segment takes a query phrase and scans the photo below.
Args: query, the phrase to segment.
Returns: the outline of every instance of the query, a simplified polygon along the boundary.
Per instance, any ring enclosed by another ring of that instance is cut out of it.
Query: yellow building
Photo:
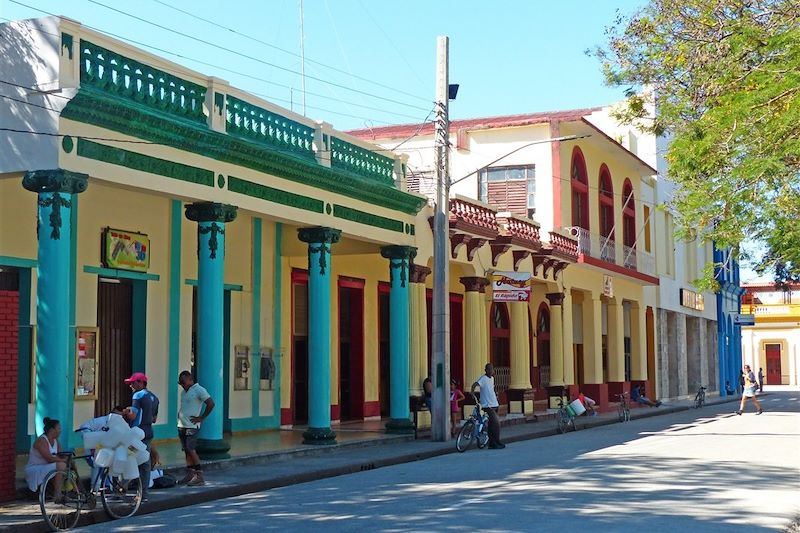
[[[777,287],[773,284],[748,283],[741,285],[746,291],[742,298],[742,313],[755,316],[755,325],[742,327],[742,352],[743,364],[749,364],[754,372],[764,371],[764,385],[800,385],[800,360],[798,354],[800,343],[800,284],[791,284],[786,287]]]

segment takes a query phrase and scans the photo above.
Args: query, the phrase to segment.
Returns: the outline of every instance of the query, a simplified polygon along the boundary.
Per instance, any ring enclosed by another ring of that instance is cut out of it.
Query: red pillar
[[[0,402],[8,408],[0,410],[0,501],[6,501],[15,499],[15,457],[16,415],[18,360],[19,294],[15,291],[0,291]]]

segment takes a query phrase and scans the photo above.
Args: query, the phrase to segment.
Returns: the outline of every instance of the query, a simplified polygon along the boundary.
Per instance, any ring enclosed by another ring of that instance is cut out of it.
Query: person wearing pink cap
[[[135,372],[124,382],[130,385],[133,392],[132,404],[130,411],[133,417],[130,426],[142,428],[145,436],[142,440],[150,453],[153,436],[152,425],[156,422],[159,404],[158,398],[147,389],[148,378],[143,372]],[[143,501],[147,501],[147,495],[151,469],[151,461],[146,461],[139,466],[139,470]]]

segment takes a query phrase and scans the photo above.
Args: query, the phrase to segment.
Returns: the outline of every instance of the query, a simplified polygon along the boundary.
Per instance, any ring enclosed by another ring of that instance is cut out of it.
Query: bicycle
[[[465,422],[456,438],[456,448],[458,452],[465,452],[471,445],[474,439],[477,443],[477,448],[482,449],[488,445],[489,440],[488,429],[488,416],[481,413],[481,407],[474,393],[470,393],[475,403],[473,412]]]
[[[628,398],[627,393],[617,394],[619,402],[618,407],[618,417],[620,422],[626,422],[631,420],[631,410]]]
[[[559,397],[558,402],[559,407],[556,416],[558,433],[564,434],[571,428],[572,432],[577,430],[574,420],[574,414],[570,414],[570,407],[564,405],[563,398]]]
[[[704,407],[705,403],[705,392],[708,388],[701,386],[698,390],[694,400],[694,408],[697,409]]]
[[[57,453],[61,457],[67,458],[65,471],[53,471],[46,476],[39,489],[39,501],[41,513],[47,526],[52,530],[66,530],[75,527],[79,519],[83,508],[92,509],[96,507],[98,494],[106,514],[116,519],[126,518],[134,515],[139,509],[142,499],[142,487],[139,480],[125,480],[120,476],[112,474],[108,467],[99,469],[88,490],[83,485],[74,467],[74,460],[83,459],[92,467],[92,454],[76,456],[73,451]],[[59,480],[60,475],[60,489],[56,490]]]

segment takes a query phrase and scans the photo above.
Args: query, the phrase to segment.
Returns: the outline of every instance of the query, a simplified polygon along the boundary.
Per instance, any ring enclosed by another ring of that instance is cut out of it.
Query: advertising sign
[[[499,271],[492,274],[493,301],[509,302],[522,301],[526,302],[530,300],[531,284],[531,274],[524,272],[501,272]]]
[[[609,298],[613,298],[614,294],[613,289],[613,280],[612,276],[608,275],[603,275],[603,295]]]
[[[107,268],[121,269],[137,271],[148,271],[150,263],[150,244],[148,236],[144,234],[107,228],[103,231],[102,258],[103,265]]]

